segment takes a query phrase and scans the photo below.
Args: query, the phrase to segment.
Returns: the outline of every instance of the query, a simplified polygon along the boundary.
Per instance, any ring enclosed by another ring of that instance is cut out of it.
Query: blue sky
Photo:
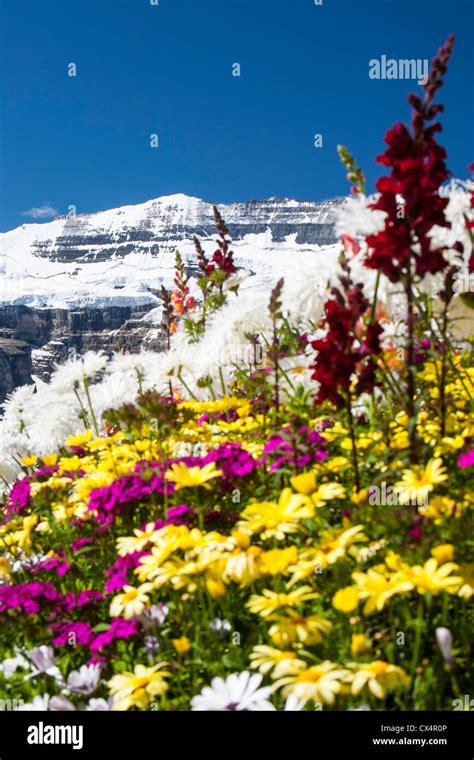
[[[36,219],[23,212],[48,205],[62,213],[74,204],[79,212],[90,212],[181,192],[215,202],[279,196],[318,200],[344,194],[348,187],[336,153],[337,143],[346,144],[365,168],[370,185],[381,172],[373,157],[383,149],[383,134],[394,122],[410,118],[406,95],[418,87],[414,81],[369,79],[369,60],[380,57],[429,59],[452,30],[457,36],[455,52],[441,98],[446,106],[442,139],[449,152],[449,166],[456,176],[465,176],[473,154],[472,30],[474,5],[471,0],[324,0],[320,7],[311,0],[160,0],[157,6],[145,0],[0,0],[0,80],[3,97],[0,106],[0,229],[5,230]],[[314,134],[323,134],[323,148],[314,148]],[[66,75],[69,62],[77,65],[77,77]],[[159,148],[150,148],[150,134],[159,135]],[[241,77],[232,76],[232,64],[241,63]]]

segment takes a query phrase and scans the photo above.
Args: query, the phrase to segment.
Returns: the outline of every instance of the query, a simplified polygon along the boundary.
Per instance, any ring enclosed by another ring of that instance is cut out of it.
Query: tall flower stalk
[[[448,201],[439,194],[440,185],[450,176],[445,164],[446,152],[435,140],[435,134],[441,130],[440,123],[432,121],[444,110],[442,105],[432,103],[437,91],[442,85],[442,79],[452,52],[454,37],[451,35],[433,60],[427,82],[423,85],[424,97],[414,94],[408,96],[412,109],[411,131],[401,123],[396,124],[384,137],[389,148],[376,160],[391,169],[390,175],[380,178],[376,184],[379,196],[370,208],[386,212],[384,230],[367,238],[368,250],[365,265],[383,273],[393,283],[401,283],[405,294],[407,314],[406,372],[407,412],[409,421],[410,461],[417,461],[417,406],[415,390],[415,348],[416,312],[414,294],[417,280],[421,280],[428,274],[433,275],[446,269],[448,264],[442,247],[434,247],[429,234],[433,226],[450,227],[444,213]]]
[[[279,325],[281,318],[281,298],[284,282],[282,277],[272,290],[269,303],[269,309],[272,325],[272,340],[268,350],[268,357],[272,364],[274,380],[274,401],[275,417],[278,421],[280,409],[280,348]]]

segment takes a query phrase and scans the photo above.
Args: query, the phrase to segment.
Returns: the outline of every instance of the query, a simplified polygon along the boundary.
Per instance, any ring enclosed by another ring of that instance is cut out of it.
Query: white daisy
[[[294,694],[290,694],[287,698],[283,710],[286,711],[299,711],[303,710],[304,706],[306,705],[306,701],[297,698]]]
[[[368,208],[368,204],[374,202],[375,196],[366,197],[365,195],[360,194],[356,196],[347,198],[344,205],[337,212],[336,232],[338,235],[347,234],[353,237],[374,235],[383,230],[385,224],[386,212],[379,210]]]
[[[329,276],[324,273],[327,262],[323,268],[319,262],[317,267],[307,270],[298,269],[291,273],[291,276],[285,279],[282,296],[282,307],[290,321],[297,324],[301,321],[304,325],[317,324],[323,316],[324,304],[328,296],[328,282]],[[327,252],[334,266],[334,253]]]
[[[64,696],[53,696],[49,702],[49,711],[75,711],[77,709],[73,703]]]
[[[102,698],[91,698],[86,708],[85,707],[86,711],[113,711],[113,699],[106,700]]]
[[[204,688],[200,694],[191,699],[191,710],[196,711],[266,711],[275,709],[267,699],[271,692],[271,687],[259,688],[263,677],[259,674],[252,674],[246,671],[229,675],[225,680],[219,677],[213,679],[210,686]]]
[[[49,694],[46,693],[42,695],[38,695],[34,696],[31,703],[25,703],[21,705],[17,708],[17,711],[47,711],[48,709],[50,699]]]
[[[53,648],[45,645],[42,645],[27,652],[27,656],[36,668],[26,678],[29,679],[41,674],[47,675],[53,678],[58,682],[63,682],[63,677],[58,667],[56,666]]]
[[[99,664],[92,664],[90,665],[84,665],[77,671],[73,671],[69,674],[64,692],[65,693],[76,693],[86,695],[92,694],[97,688],[100,677],[101,669]]]
[[[84,378],[92,379],[104,370],[108,362],[108,357],[101,351],[97,352],[89,351],[78,359],[69,359],[63,364],[56,364],[54,373],[51,379],[51,385],[58,391],[68,392],[75,384],[83,382]]]
[[[18,654],[13,657],[5,659],[0,665],[0,670],[3,674],[6,679],[10,678],[16,671],[19,667],[29,669],[30,664],[22,654]]]

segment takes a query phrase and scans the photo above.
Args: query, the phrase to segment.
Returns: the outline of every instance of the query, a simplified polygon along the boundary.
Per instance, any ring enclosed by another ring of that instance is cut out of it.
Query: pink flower
[[[42,570],[49,571],[55,570],[57,575],[60,576],[64,575],[70,570],[70,565],[60,556],[52,556],[42,560],[36,565],[31,568],[31,573],[35,574]]]
[[[76,540],[71,543],[71,548],[72,552],[76,552],[77,551],[81,548],[89,544],[93,541],[93,538],[89,537],[83,537],[85,538],[80,538]]]
[[[137,634],[140,628],[140,623],[136,620],[124,620],[120,618],[116,618],[105,632],[98,634],[94,639],[90,645],[90,649],[93,654],[97,654],[99,650],[108,645],[115,639],[124,639]]]
[[[458,461],[458,466],[463,469],[474,465],[474,449],[471,450],[459,456]]]
[[[91,626],[87,623],[82,621],[61,621],[63,622],[53,624],[51,627],[56,637],[52,641],[53,646],[64,646],[73,642],[77,645],[88,645],[92,640],[94,636]]]

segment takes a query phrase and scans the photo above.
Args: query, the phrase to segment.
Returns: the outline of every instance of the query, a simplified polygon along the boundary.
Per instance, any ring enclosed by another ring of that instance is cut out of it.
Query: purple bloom
[[[127,576],[127,571],[124,569],[116,572],[106,581],[105,585],[105,589],[106,593],[110,594],[116,591],[121,591],[125,585],[129,583]]]
[[[265,464],[270,462],[270,470],[275,471],[286,465],[300,469],[303,469],[312,463],[321,462],[328,456],[324,448],[326,441],[315,429],[310,431],[306,425],[296,429],[286,426],[280,434],[272,435],[264,448],[260,463]]]
[[[415,345],[414,364],[426,362],[427,357],[427,351],[430,347],[431,343],[429,339],[424,339]]]
[[[140,628],[140,623],[135,620],[125,620],[120,618],[116,618],[112,622],[107,631],[98,634],[89,646],[91,652],[96,653],[116,639],[129,638],[129,637],[137,634]]]
[[[96,654],[92,655],[88,662],[88,664],[98,664],[102,666],[106,665],[107,663],[107,657],[104,655],[103,655]]]
[[[52,556],[42,560],[31,568],[31,573],[35,574],[42,570],[48,571],[55,570],[58,576],[62,576],[66,574],[70,569],[70,565],[60,556]]]
[[[43,477],[48,479],[51,475],[59,470],[59,465],[49,466],[44,465],[43,467],[39,468],[34,471],[34,478],[39,478]]]
[[[22,603],[23,612],[28,615],[34,615],[39,614],[41,608],[40,604],[36,601],[31,599],[25,599]]]
[[[117,562],[105,571],[104,576],[108,579],[105,584],[105,589],[106,593],[111,593],[122,590],[124,586],[128,584],[127,572],[138,567],[140,557],[144,556],[148,552],[136,552],[117,558]]]
[[[96,601],[103,601],[103,595],[101,592],[91,589],[86,590],[82,591],[77,595],[75,605],[76,603],[76,607],[82,607],[88,604],[90,604]]]
[[[86,456],[88,452],[87,451],[84,447],[80,446],[71,446],[70,448],[74,455],[76,455],[80,458]]]
[[[86,538],[81,538],[76,540],[71,543],[71,550],[74,552],[78,551],[81,548],[93,542],[94,539],[91,537],[84,537]]]
[[[165,527],[167,524],[182,525],[190,524],[189,523],[196,513],[193,509],[186,505],[177,505],[168,509],[167,514],[167,519],[164,521],[158,521],[164,524],[158,527]],[[156,525],[157,529],[158,525]]]
[[[225,443],[212,450],[202,459],[201,466],[214,462],[217,468],[223,472],[223,475],[219,482],[220,487],[224,490],[232,490],[235,486],[238,479],[250,474],[254,471],[257,466],[257,462],[248,451],[242,448],[241,444],[235,443]]]
[[[63,646],[71,643],[71,641],[78,645],[89,645],[94,636],[91,626],[87,623],[82,621],[61,621],[63,622],[53,624],[51,628],[55,634],[52,644],[56,646]]]
[[[215,529],[227,529],[232,527],[236,523],[240,516],[241,515],[235,513],[227,514],[221,510],[215,509],[207,512],[204,516],[204,522],[206,526],[211,526]]]
[[[73,610],[76,605],[76,601],[75,594],[71,591],[63,595],[60,600],[60,604],[57,609],[53,614],[56,616],[65,612],[69,612]]]
[[[35,582],[20,584],[16,586],[8,585],[0,587],[0,613],[10,609],[17,609],[21,610],[26,614],[37,614],[41,608],[40,600],[44,600],[49,603],[55,602],[62,596],[51,583]]]
[[[463,469],[474,465],[474,449],[471,450],[459,456],[458,461],[458,466]]]
[[[93,491],[89,498],[89,510],[97,512],[95,519],[105,525],[110,525],[118,514],[123,513],[130,505],[148,500],[153,492],[164,496],[165,491],[170,494],[174,491],[174,484],[166,482],[162,474],[154,472],[147,478],[145,472],[143,475],[132,473],[119,478],[108,486]]]
[[[3,524],[9,520],[13,515],[18,514],[30,505],[30,477],[25,477],[12,486],[6,505],[6,519],[1,522],[0,524]]]

